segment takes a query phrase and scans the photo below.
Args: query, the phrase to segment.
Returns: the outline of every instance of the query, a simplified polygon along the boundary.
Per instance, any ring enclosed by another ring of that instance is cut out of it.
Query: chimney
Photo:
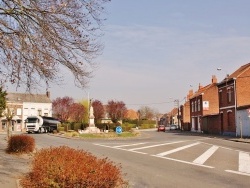
[[[215,75],[212,75],[212,84],[215,83],[217,83],[217,79]]]
[[[192,89],[190,90],[189,91],[189,92],[187,96],[187,102],[193,94],[193,89]]]
[[[199,89],[198,90],[202,89],[203,87],[199,82]]]
[[[48,91],[46,91],[46,95],[49,99],[50,97],[50,92]]]

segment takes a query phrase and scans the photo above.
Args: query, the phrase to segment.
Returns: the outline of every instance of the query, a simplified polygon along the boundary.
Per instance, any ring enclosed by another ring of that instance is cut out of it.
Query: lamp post
[[[140,112],[141,113],[139,109],[137,113],[138,113],[138,118],[137,129],[139,129],[140,125],[140,114],[141,116]]]
[[[225,78],[227,78],[229,76],[225,70],[219,67],[218,66],[217,71],[222,71],[223,70],[226,76]]]

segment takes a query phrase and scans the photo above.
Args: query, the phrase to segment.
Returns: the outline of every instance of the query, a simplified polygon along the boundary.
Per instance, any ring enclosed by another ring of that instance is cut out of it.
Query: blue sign
[[[117,126],[116,128],[116,132],[117,134],[121,134],[122,132],[122,127],[121,126]]]

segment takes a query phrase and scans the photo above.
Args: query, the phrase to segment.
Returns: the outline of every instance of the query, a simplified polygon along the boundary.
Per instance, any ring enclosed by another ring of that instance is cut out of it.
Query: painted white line
[[[187,142],[185,141],[179,141],[175,142],[169,142],[161,144],[147,146],[138,148],[129,149],[129,151],[132,151],[137,150],[150,148],[155,147],[166,145],[174,144],[183,142]]]
[[[239,153],[239,171],[245,173],[249,173],[250,175],[250,155],[248,153],[240,152]]]
[[[217,146],[213,146],[211,147],[205,152],[200,156],[193,161],[193,163],[200,164],[204,164],[207,160],[208,158],[212,156],[219,147]]]
[[[224,170],[227,172],[241,175],[250,176],[250,174],[248,173],[241,172],[237,171],[229,170]]]
[[[125,145],[113,146],[115,148],[121,147],[132,146],[145,144],[147,143],[137,143],[135,144],[129,144]]]
[[[213,168],[215,167],[200,164],[192,163],[193,162],[184,161],[172,158],[164,157],[165,156],[154,155],[150,155],[152,156],[165,159],[169,160],[183,163],[191,165],[203,167],[208,168]]]
[[[130,150],[125,149],[121,148],[116,148],[112,146],[110,146],[99,144],[93,144],[95,145],[109,148],[120,150],[128,151]],[[146,153],[134,151],[130,151],[131,152],[142,154],[148,154]]]
[[[174,153],[185,149],[196,145],[200,144],[200,142],[196,142],[196,143],[191,144],[181,147],[175,149],[165,152],[157,154],[157,156],[161,157],[166,155]]]

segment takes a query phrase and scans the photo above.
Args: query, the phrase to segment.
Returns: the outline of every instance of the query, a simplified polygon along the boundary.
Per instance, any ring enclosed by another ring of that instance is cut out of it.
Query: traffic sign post
[[[116,132],[117,134],[121,134],[122,132],[122,127],[121,126],[117,126],[116,128]]]

